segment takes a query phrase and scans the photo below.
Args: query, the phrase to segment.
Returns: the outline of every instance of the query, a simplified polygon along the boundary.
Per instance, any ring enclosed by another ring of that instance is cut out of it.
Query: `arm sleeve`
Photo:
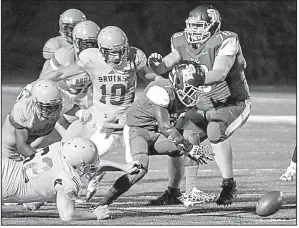
[[[81,188],[82,184],[80,180],[75,176],[73,176],[69,175],[68,178],[64,178],[56,180],[56,182],[59,180],[62,185],[64,189],[65,193],[69,200],[75,200],[78,196],[78,194]]]
[[[53,38],[52,38],[48,40],[45,44],[43,48],[43,57],[46,59],[50,59],[53,55],[56,50],[57,50],[58,46],[58,45],[55,39]]]
[[[147,58],[144,52],[139,49],[137,49],[137,51],[135,61],[137,69],[137,71],[146,66]]]
[[[24,107],[22,104],[24,100],[20,100],[22,101],[17,102],[13,107],[10,113],[9,114],[9,121],[12,126],[17,129],[26,129],[28,124],[28,120],[25,109],[25,105]]]
[[[181,59],[179,52],[175,49],[174,45],[173,36],[172,36],[170,41],[171,43],[171,53],[170,53],[163,58],[163,62],[164,62],[167,68],[169,68],[173,66],[174,64],[178,63]]]
[[[218,52],[218,56],[224,55],[227,56],[236,55],[238,51],[239,43],[236,37],[232,37],[225,39],[222,43],[220,47]]]
[[[146,95],[147,98],[153,103],[159,106],[164,107],[168,107],[170,100],[168,92],[163,88],[159,86],[155,85],[151,87],[150,87],[147,92]]]

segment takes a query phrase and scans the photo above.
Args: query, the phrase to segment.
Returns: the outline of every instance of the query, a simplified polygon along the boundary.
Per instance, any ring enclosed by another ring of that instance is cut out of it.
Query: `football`
[[[262,196],[258,202],[256,206],[256,214],[258,214],[260,216],[268,216],[273,214],[277,212],[280,208],[282,204],[283,200],[283,193],[279,191],[271,191]]]

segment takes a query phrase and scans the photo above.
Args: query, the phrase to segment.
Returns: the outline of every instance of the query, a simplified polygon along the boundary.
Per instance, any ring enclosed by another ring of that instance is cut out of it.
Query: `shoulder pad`
[[[182,45],[184,45],[188,42],[187,41],[185,37],[184,32],[176,32],[178,33],[174,33],[171,38],[171,48],[174,49],[178,49],[176,48]]]
[[[135,47],[129,47],[128,59],[129,61],[133,61],[135,66],[136,66],[136,70],[138,70],[146,66],[147,58],[144,52],[139,49]]]
[[[9,120],[12,126],[18,129],[28,128],[28,122],[30,115],[33,115],[30,111],[32,103],[30,98],[24,98],[15,103],[10,113],[9,114]]]
[[[168,93],[163,87],[156,85],[152,85],[148,90],[146,94],[146,96],[150,101],[159,106],[164,107],[168,107],[170,100]]]
[[[43,48],[43,57],[46,59],[50,59],[54,53],[59,47],[59,43],[57,37],[52,37],[54,38],[50,38],[45,44]]]
[[[237,38],[235,37],[229,37],[222,42],[220,47],[218,51],[218,55],[223,55],[227,56],[236,55],[238,53],[239,47],[239,42]]]
[[[225,40],[232,37],[237,38],[238,38],[238,35],[236,33],[229,31],[220,31],[216,33],[213,36],[213,38],[211,38],[211,41],[218,43],[222,43]]]
[[[74,49],[62,48],[60,48],[56,50],[50,61],[50,64],[53,69],[57,69],[61,67],[64,67],[69,65],[76,60],[75,59]]]

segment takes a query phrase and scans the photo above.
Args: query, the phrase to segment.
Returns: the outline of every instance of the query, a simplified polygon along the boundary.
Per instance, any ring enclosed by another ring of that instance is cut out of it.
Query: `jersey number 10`
[[[108,97],[107,94],[107,86],[108,85],[104,84],[100,87],[102,95],[101,93],[100,103],[106,104],[107,102],[107,97],[109,98],[110,96],[109,102],[110,104],[115,105],[121,105],[124,103],[125,99],[126,90],[126,86],[122,84],[114,84],[110,89],[111,96],[108,92]],[[118,90],[121,93],[118,95],[116,94]],[[134,97],[135,96],[132,96],[133,98],[132,98],[134,102]]]

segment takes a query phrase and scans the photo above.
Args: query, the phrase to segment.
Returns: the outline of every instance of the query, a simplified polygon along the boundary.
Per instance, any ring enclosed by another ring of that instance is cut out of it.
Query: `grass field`
[[[214,202],[187,209],[182,206],[170,206],[152,207],[146,206],[147,201],[160,195],[165,189],[167,185],[167,156],[155,156],[150,158],[150,166],[148,174],[128,192],[122,196],[110,207],[112,219],[104,221],[92,221],[72,222],[68,223],[60,221],[55,205],[49,203],[42,207],[38,211],[28,212],[21,206],[2,206],[2,225],[118,225],[127,226],[138,225],[143,226],[156,225],[183,226],[187,225],[198,226],[204,226],[215,225],[220,226],[233,225],[240,226],[244,225],[293,226],[297,224],[297,216],[296,181],[290,182],[283,182],[279,180],[280,175],[284,172],[290,161],[296,141],[296,93],[278,93],[252,92],[252,100],[253,104],[250,120],[231,137],[234,159],[234,172],[240,194],[233,205],[225,207],[219,207]],[[284,192],[284,201],[281,209],[273,215],[266,217],[260,217],[255,214],[255,207],[258,200],[266,192],[275,190]],[[199,189],[216,193],[220,193],[221,177],[216,164],[213,162],[201,167],[198,173],[197,185]],[[97,193],[90,203],[77,205],[81,209],[87,209],[101,198],[115,181],[123,173],[115,172],[105,176]],[[16,91],[2,90],[2,122],[12,106],[16,96]],[[105,157],[117,161],[124,161],[124,155],[122,145]],[[49,137],[48,142],[54,141],[58,138],[56,133],[52,133]],[[182,190],[184,191],[185,182],[182,183]],[[83,189],[82,194],[86,194]]]

